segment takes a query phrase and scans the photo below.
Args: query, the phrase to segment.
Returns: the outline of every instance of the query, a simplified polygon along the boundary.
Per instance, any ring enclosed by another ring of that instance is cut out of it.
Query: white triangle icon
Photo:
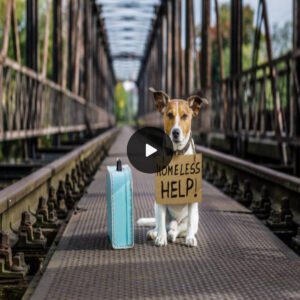
[[[148,157],[158,151],[157,150],[157,149],[148,144],[146,144],[146,149],[145,154],[146,152],[146,157]]]

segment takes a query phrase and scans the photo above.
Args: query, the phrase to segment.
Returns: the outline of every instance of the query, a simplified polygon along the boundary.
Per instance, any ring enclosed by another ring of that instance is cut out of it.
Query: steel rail
[[[282,197],[288,197],[290,201],[290,206],[297,220],[297,222],[300,221],[300,207],[299,203],[300,195],[300,179],[296,177],[263,166],[226,154],[196,144],[196,151],[203,154],[204,160],[204,169],[207,163],[210,164],[211,169],[214,165],[218,170],[218,175],[222,169],[226,171],[227,179],[232,180],[234,175],[238,175],[238,180],[240,184],[245,180],[249,180],[253,189],[256,194],[259,194],[262,187],[264,185],[268,188],[272,199],[272,204],[273,208],[278,208]]]
[[[112,140],[118,132],[118,128],[113,128],[109,130],[60,158],[48,164],[13,184],[0,191],[0,230],[6,231],[10,231],[12,226],[18,227],[21,217],[21,213],[29,209],[35,211],[37,207],[39,197],[43,196],[48,198],[48,190],[50,186],[54,187],[56,191],[60,180],[65,180],[66,174],[70,174],[71,170],[81,161],[96,153],[95,155],[104,156]]]
[[[202,146],[196,145],[196,150],[201,153],[205,156],[221,162],[225,164],[246,172],[250,173],[262,179],[266,179],[271,181],[285,188],[290,189],[295,192],[300,193],[300,179],[296,177],[285,174],[263,166],[258,165],[248,161],[231,156]]]

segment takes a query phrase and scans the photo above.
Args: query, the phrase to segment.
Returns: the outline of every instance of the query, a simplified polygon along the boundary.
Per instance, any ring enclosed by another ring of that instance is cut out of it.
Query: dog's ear
[[[156,91],[154,88],[150,87],[149,90],[150,91],[152,92],[155,100],[155,104],[158,111],[162,113],[164,112],[164,108],[165,108],[167,104],[170,100],[169,96],[164,92],[162,91]]]
[[[209,104],[207,99],[203,97],[201,97],[197,95],[192,95],[194,96],[191,96],[187,99],[189,106],[192,110],[193,112],[193,116],[194,116],[198,115],[202,106],[208,106],[208,104]]]

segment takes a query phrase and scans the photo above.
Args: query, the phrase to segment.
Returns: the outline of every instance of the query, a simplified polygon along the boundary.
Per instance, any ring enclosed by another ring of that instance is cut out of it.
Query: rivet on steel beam
[[[40,228],[34,230],[33,225],[31,221],[29,212],[25,211],[24,211],[21,216],[21,223],[18,230],[18,237],[19,237],[18,241],[15,246],[15,249],[45,249],[47,240],[46,239],[43,235],[43,234]]]
[[[205,166],[203,170],[203,175],[206,180],[207,180],[208,177],[210,172],[210,166],[209,162],[206,162]]]
[[[25,262],[24,254],[25,253],[19,252],[13,257],[13,261],[12,270],[14,272],[23,272],[27,273],[27,272],[29,269]]]
[[[293,215],[290,209],[289,200],[286,196],[281,199],[280,207],[280,211],[274,209],[272,210],[269,218],[267,219],[266,224],[275,234],[287,243],[289,243],[290,242],[292,237],[296,234],[297,226],[293,219]]]
[[[36,228],[38,227],[51,229],[55,229],[57,228],[59,224],[57,221],[57,217],[53,217],[57,215],[55,210],[55,214],[52,210],[50,218],[49,207],[54,207],[54,206],[53,202],[47,203],[49,202],[45,198],[41,196],[39,199],[39,202],[37,210],[35,215],[36,219],[36,221],[33,226]]]
[[[65,183],[61,180],[60,179],[56,195],[57,197],[57,204],[58,208],[57,211],[58,217],[62,219],[66,217],[67,215],[67,209],[65,203],[65,198],[66,194],[64,184]]]
[[[209,173],[208,171],[208,174],[206,178],[208,182],[213,183],[214,181],[218,176],[218,167],[215,163],[212,168],[211,168]]]
[[[65,179],[65,185],[66,189],[69,188],[72,192],[74,189],[74,188],[73,184],[70,179],[70,176],[67,172]]]
[[[12,250],[10,246],[8,233],[1,231],[0,232],[0,273],[0,277],[6,282],[16,282],[16,280],[24,280],[25,276],[29,269],[25,262],[24,258],[24,254],[18,252],[14,257],[12,254]]]
[[[223,191],[231,197],[234,198],[239,195],[241,194],[241,192],[239,186],[238,175],[236,174],[234,174],[231,182],[228,183]]]
[[[263,220],[267,219],[270,215],[271,207],[271,201],[267,187],[264,185],[261,189],[260,197],[258,199],[254,199],[250,208],[257,218]]]
[[[300,254],[300,227],[297,228],[297,233],[295,237],[292,238],[292,246],[295,251],[299,254]]]
[[[59,184],[57,191],[57,201],[60,201],[61,199],[65,199],[66,194],[65,185],[63,181],[61,180],[60,179]]]
[[[81,170],[79,165],[77,163],[76,167],[78,182],[77,184],[81,194],[83,194],[85,188],[85,184],[82,176]]]
[[[253,199],[253,195],[251,187],[250,181],[246,179],[244,182],[244,186],[243,190],[242,195],[239,195],[237,200],[242,204],[247,207],[251,205]]]
[[[214,184],[215,184],[216,187],[220,189],[223,189],[227,183],[227,180],[226,173],[225,169],[222,169],[220,172],[219,176]]]
[[[73,197],[72,191],[71,190],[69,186],[66,189],[66,195],[65,202],[68,209],[72,209],[74,205],[75,201]]]
[[[48,207],[51,204],[53,204],[53,207],[57,209],[58,209],[58,205],[57,200],[55,193],[55,188],[52,186],[50,186],[48,192]]]
[[[11,198],[10,200],[9,198],[7,201],[7,207],[9,208],[11,206],[12,202]]]
[[[56,211],[53,203],[48,203],[48,209],[49,217],[49,221],[52,223],[56,223],[58,219],[57,213]]]

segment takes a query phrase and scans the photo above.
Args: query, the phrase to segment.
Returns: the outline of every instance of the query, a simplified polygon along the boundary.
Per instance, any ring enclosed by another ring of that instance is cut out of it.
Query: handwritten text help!
[[[168,166],[156,173],[155,183],[156,203],[163,204],[173,205],[190,203],[202,201],[202,157],[201,153],[196,155],[182,155],[174,156]]]

